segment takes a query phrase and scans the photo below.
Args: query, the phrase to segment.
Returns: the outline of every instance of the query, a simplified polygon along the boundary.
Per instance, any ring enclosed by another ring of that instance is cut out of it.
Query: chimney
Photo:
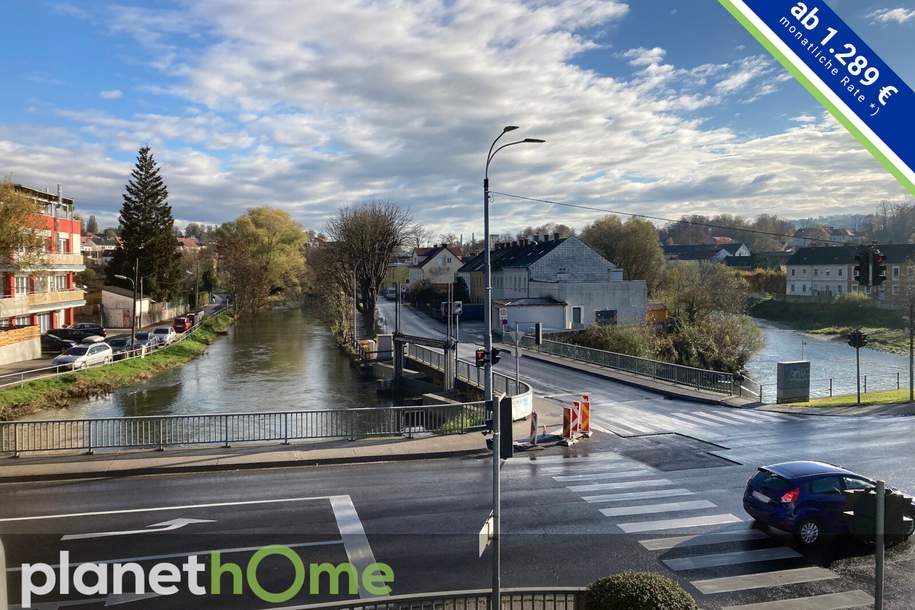
[[[554,233],[553,234],[553,241],[558,241],[560,238],[560,233],[556,232]]]

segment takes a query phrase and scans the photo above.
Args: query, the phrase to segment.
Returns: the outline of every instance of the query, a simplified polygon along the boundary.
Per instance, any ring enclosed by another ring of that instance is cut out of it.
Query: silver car
[[[110,346],[105,343],[97,343],[89,345],[79,345],[56,357],[51,362],[52,365],[67,368],[72,370],[89,368],[90,367],[110,363],[113,359],[113,352]]]
[[[177,334],[172,327],[160,327],[155,329],[152,333],[153,338],[157,341],[158,345],[162,346],[166,346],[172,343],[177,338]]]

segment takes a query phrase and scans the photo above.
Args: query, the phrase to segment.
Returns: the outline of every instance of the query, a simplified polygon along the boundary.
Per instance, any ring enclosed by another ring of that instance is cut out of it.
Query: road
[[[554,448],[516,456],[503,465],[503,586],[584,585],[602,576],[628,569],[655,571],[675,578],[708,609],[796,599],[790,606],[751,606],[755,608],[831,608],[866,607],[872,590],[873,562],[867,547],[841,540],[812,551],[799,550],[788,535],[753,529],[741,506],[742,489],[759,464],[798,459],[821,459],[881,478],[909,492],[915,491],[915,472],[911,467],[915,422],[907,418],[845,418],[773,414],[755,410],[735,410],[660,398],[643,391],[545,364],[522,360],[524,376],[540,395],[591,392],[596,436],[569,449]],[[394,594],[488,587],[489,552],[478,558],[478,531],[490,508],[490,466],[486,459],[459,459],[54,483],[0,485],[0,531],[13,570],[24,562],[55,562],[60,549],[72,550],[71,561],[137,559],[144,567],[168,557],[228,548],[224,559],[244,564],[257,546],[274,543],[294,546],[305,562],[379,561],[394,568]],[[887,609],[915,607],[915,541],[887,550]],[[127,608],[216,608],[213,598],[194,598],[186,592],[173,597],[115,598]],[[260,568],[269,590],[285,589],[292,575],[288,563],[274,558]],[[267,608],[246,590],[242,596],[221,596],[219,608]],[[432,331],[436,323],[404,310],[407,332]],[[314,603],[333,596],[301,594],[287,605]],[[156,533],[137,533],[167,527],[177,519],[194,520],[180,528]],[[18,601],[19,572],[11,571],[10,587]],[[100,598],[85,608],[104,607]]]

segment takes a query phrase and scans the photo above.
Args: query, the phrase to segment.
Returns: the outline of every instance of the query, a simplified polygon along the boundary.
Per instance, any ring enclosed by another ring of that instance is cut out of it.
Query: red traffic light
[[[475,352],[475,363],[478,368],[484,367],[486,363],[486,354],[485,350],[481,349],[477,349]]]

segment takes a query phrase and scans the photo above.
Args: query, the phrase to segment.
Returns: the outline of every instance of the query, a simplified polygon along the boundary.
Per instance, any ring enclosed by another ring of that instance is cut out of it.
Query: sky
[[[307,228],[320,231],[339,208],[373,200],[397,202],[434,233],[482,234],[482,176],[486,152],[504,124],[522,127],[511,135],[547,139],[547,143],[511,147],[499,153],[490,170],[492,190],[653,216],[774,213],[790,218],[873,211],[878,202],[905,200],[907,192],[714,0],[442,0],[203,0],[139,2],[3,0],[4,18],[0,25],[0,69],[5,81],[0,98],[0,176],[37,188],[62,186],[82,216],[96,215],[102,227],[116,225],[122,194],[138,149],[149,144],[162,168],[176,221],[214,224],[232,220],[251,207],[272,206],[286,210]],[[915,86],[915,0],[829,0],[828,4],[909,84]],[[492,233],[504,233],[553,221],[581,227],[601,214],[496,196],[492,208]]]

